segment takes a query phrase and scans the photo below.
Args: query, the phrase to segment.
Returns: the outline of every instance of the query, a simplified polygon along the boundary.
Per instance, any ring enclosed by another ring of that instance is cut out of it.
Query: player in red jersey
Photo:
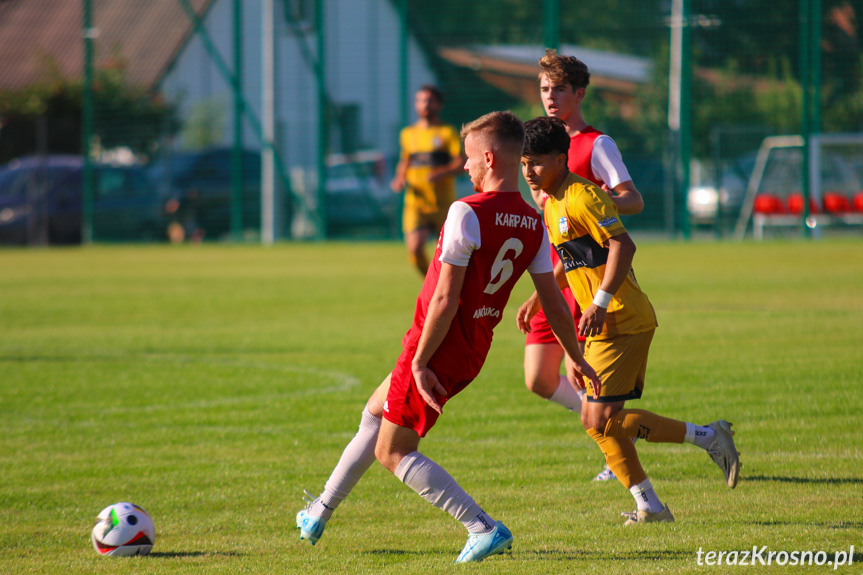
[[[571,140],[567,163],[570,171],[599,185],[610,194],[620,213],[628,215],[640,213],[643,208],[643,200],[631,178],[614,141],[588,124],[583,118],[581,107],[590,78],[588,67],[576,57],[557,54],[554,50],[547,50],[545,55],[539,62],[541,70],[539,77],[541,99],[547,115],[564,121]],[[580,412],[582,392],[571,387],[566,376],[559,373],[565,354],[549,326],[544,313],[540,311],[531,321],[531,330],[525,341],[525,384],[529,390],[547,400],[557,403],[574,412]],[[581,313],[569,288],[565,288],[563,294],[570,308],[575,324],[579,321]],[[546,197],[542,190],[532,190],[533,199],[541,210],[544,206]],[[594,479],[599,480],[615,479],[607,465]],[[551,257],[554,264],[558,261],[557,253],[552,248]],[[578,337],[583,349],[584,337]]]
[[[502,523],[491,518],[442,467],[417,451],[420,439],[432,428],[448,400],[465,388],[478,374],[486,358],[495,326],[499,323],[512,289],[525,270],[530,274],[550,322],[565,349],[573,358],[574,370],[599,392],[599,380],[580,354],[574,325],[552,271],[547,235],[541,220],[518,192],[519,165],[524,141],[524,128],[521,121],[509,112],[492,112],[462,127],[467,160],[465,166],[478,193],[453,203],[443,227],[435,254],[417,301],[413,324],[403,340],[403,351],[395,367],[370,398],[363,413],[359,431],[346,448],[320,496],[309,500],[309,505],[296,516],[301,538],[316,543],[333,511],[376,459],[426,500],[450,514],[468,529],[468,541],[455,562],[479,561],[511,546],[513,535]]]

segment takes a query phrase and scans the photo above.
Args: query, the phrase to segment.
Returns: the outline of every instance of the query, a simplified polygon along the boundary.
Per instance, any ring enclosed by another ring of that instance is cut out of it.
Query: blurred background
[[[122,241],[177,242],[214,241],[259,242],[337,238],[399,238],[401,197],[388,189],[398,157],[398,130],[414,121],[413,92],[423,84],[437,84],[445,94],[443,121],[457,126],[492,110],[510,109],[526,120],[544,113],[539,99],[537,62],[547,47],[578,57],[590,67],[591,82],[583,108],[586,121],[613,137],[645,202],[644,213],[624,220],[630,230],[683,239],[700,236],[727,238],[861,233],[863,226],[863,114],[859,25],[863,0],[492,0],[423,2],[416,0],[0,0],[0,243],[35,245]],[[460,194],[471,193],[467,178],[459,179]]]

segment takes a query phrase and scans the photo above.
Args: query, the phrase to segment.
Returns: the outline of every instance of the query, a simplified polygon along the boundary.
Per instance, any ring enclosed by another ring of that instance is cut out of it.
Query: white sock
[[[584,390],[576,390],[569,382],[566,375],[560,375],[558,387],[548,400],[554,402],[563,406],[571,411],[580,413],[581,409],[582,396],[584,395]]]
[[[686,432],[684,442],[693,444],[704,449],[708,449],[715,436],[715,432],[713,428],[706,426],[700,426],[687,422],[686,423]]]
[[[487,533],[492,531],[496,524],[495,520],[488,516],[443,468],[420,453],[415,451],[403,458],[395,470],[395,475],[403,482],[431,504],[448,513],[463,524],[472,533]]]
[[[381,418],[373,415],[366,406],[363,412],[358,432],[346,447],[339,461],[327,482],[324,490],[309,509],[309,514],[328,520],[336,508],[349,494],[363,475],[375,461],[375,447],[381,424]]]
[[[664,507],[653,489],[649,479],[645,479],[644,481],[638,484],[631,486],[630,490],[636,502],[638,510],[647,511],[651,513],[657,513],[662,511]]]

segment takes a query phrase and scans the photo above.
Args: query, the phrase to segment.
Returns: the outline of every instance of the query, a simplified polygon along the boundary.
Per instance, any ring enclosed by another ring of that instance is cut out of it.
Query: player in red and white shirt
[[[571,139],[567,164],[570,171],[599,185],[611,195],[620,213],[628,215],[640,213],[643,208],[643,200],[636,188],[622,159],[621,153],[612,139],[589,125],[583,118],[581,108],[590,76],[587,66],[577,58],[558,54],[548,49],[540,62],[540,96],[547,115],[563,120]],[[574,412],[579,412],[581,407],[581,393],[570,385],[566,376],[559,373],[565,354],[550,327],[544,314],[541,310],[531,321],[531,331],[525,341],[525,384],[529,390],[547,400],[557,403]],[[581,313],[568,287],[562,291],[569,306],[575,323],[579,321]],[[534,200],[540,209],[545,205],[544,192],[532,190]],[[607,467],[594,478],[600,480],[614,479]],[[556,250],[551,249],[551,257],[554,264],[558,261]],[[582,346],[585,338],[579,337]]]
[[[572,320],[553,274],[546,231],[536,211],[529,207],[518,192],[519,165],[524,141],[523,123],[510,112],[492,112],[462,127],[467,159],[465,165],[477,194],[455,202],[449,210],[432,263],[418,298],[413,324],[403,340],[403,351],[393,370],[368,401],[357,435],[348,445],[321,494],[296,516],[302,539],[317,543],[330,516],[375,459],[425,499],[453,516],[468,529],[468,540],[456,562],[479,561],[512,545],[513,535],[503,524],[492,519],[442,467],[418,451],[419,442],[434,425],[447,401],[466,387],[480,371],[490,347],[494,328],[500,321],[513,287],[526,270],[531,276],[549,320],[566,352],[572,357],[575,371],[598,392],[600,382],[581,354]]]

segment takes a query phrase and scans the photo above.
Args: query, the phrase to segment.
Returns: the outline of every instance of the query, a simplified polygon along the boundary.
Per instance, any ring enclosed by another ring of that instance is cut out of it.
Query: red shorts
[[[558,343],[556,338],[548,322],[544,311],[540,310],[531,320],[530,324],[531,328],[531,332],[526,336],[525,345],[540,344]],[[576,327],[581,317],[581,311],[569,287],[566,287],[562,292],[573,316]],[[586,341],[586,337],[582,336],[578,336],[578,341]]]
[[[392,373],[383,415],[387,420],[397,425],[415,430],[423,438],[433,426],[440,415],[427,404],[420,394],[412,374],[411,365],[415,350],[405,350],[400,356]],[[446,374],[436,369],[431,362],[429,367],[434,371],[448,395],[444,397],[435,396],[441,406],[467,386],[473,379],[460,379]]]

